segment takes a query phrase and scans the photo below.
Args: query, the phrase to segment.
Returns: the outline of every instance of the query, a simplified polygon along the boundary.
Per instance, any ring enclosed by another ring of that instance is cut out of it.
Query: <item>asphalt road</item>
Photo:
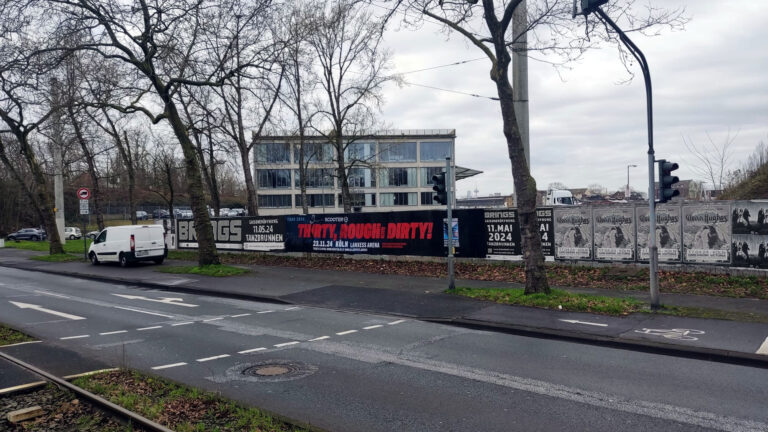
[[[0,267],[0,321],[47,341],[74,351],[81,356],[113,366],[129,366],[197,386],[333,431],[617,431],[701,430],[768,431],[768,370],[572,343],[465,329],[386,316],[153,291]],[[38,344],[12,347],[20,356]]]

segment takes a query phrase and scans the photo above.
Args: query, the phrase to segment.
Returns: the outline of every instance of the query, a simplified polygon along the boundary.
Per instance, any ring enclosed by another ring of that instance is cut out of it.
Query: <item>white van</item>
[[[149,260],[153,261],[157,264],[161,264],[167,255],[167,249],[164,239],[164,230],[162,225],[130,225],[124,226],[108,227],[102,230],[90,246],[88,254],[92,264],[97,265],[101,262],[118,262],[124,267],[134,262]]]

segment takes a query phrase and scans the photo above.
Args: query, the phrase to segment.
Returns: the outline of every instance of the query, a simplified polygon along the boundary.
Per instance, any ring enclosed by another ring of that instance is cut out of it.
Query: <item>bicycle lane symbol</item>
[[[668,339],[677,340],[694,341],[700,339],[693,335],[702,335],[706,333],[704,331],[693,329],[654,329],[644,328],[640,330],[635,330],[635,332],[654,336],[660,336]]]

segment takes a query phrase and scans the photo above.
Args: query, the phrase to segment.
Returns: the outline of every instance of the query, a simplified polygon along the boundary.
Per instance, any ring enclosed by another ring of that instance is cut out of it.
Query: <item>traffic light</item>
[[[433,200],[438,203],[442,205],[447,205],[447,200],[446,177],[445,172],[441,172],[443,173],[436,174],[432,176],[433,188],[436,194],[433,196]]]
[[[664,203],[670,200],[674,197],[680,195],[679,190],[673,189],[671,186],[679,182],[679,178],[670,174],[679,168],[678,164],[661,159],[657,161],[658,165],[659,179],[659,203]]]
[[[608,0],[581,0],[581,11],[583,15],[587,15],[597,10],[599,7],[608,2]]]

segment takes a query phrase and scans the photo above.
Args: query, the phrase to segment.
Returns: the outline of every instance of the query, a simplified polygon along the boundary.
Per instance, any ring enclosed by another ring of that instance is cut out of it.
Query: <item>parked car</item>
[[[247,216],[247,212],[246,209],[242,208],[234,208],[229,211],[229,216],[232,217],[242,217]]]
[[[7,240],[12,241],[24,240],[28,240],[37,241],[46,239],[46,232],[37,228],[24,228],[16,232],[12,233],[7,236]]]
[[[222,217],[227,217],[231,216],[229,208],[220,208],[219,212],[219,216]]]
[[[86,237],[92,240],[93,240],[98,236],[100,232],[98,231],[93,231],[86,233]]]
[[[155,209],[152,214],[154,219],[164,219],[169,218],[169,213],[167,210],[161,209]]]
[[[97,265],[103,262],[118,262],[123,268],[135,262],[149,260],[161,265],[167,255],[167,248],[165,244],[164,231],[162,225],[127,225],[125,226],[107,227],[102,231],[90,246],[88,256],[92,264]]]
[[[78,239],[82,238],[82,234],[80,229],[76,227],[65,227],[64,234],[65,239],[71,240]]]
[[[148,213],[144,211],[136,211],[136,216],[137,220],[147,220],[149,217]]]

